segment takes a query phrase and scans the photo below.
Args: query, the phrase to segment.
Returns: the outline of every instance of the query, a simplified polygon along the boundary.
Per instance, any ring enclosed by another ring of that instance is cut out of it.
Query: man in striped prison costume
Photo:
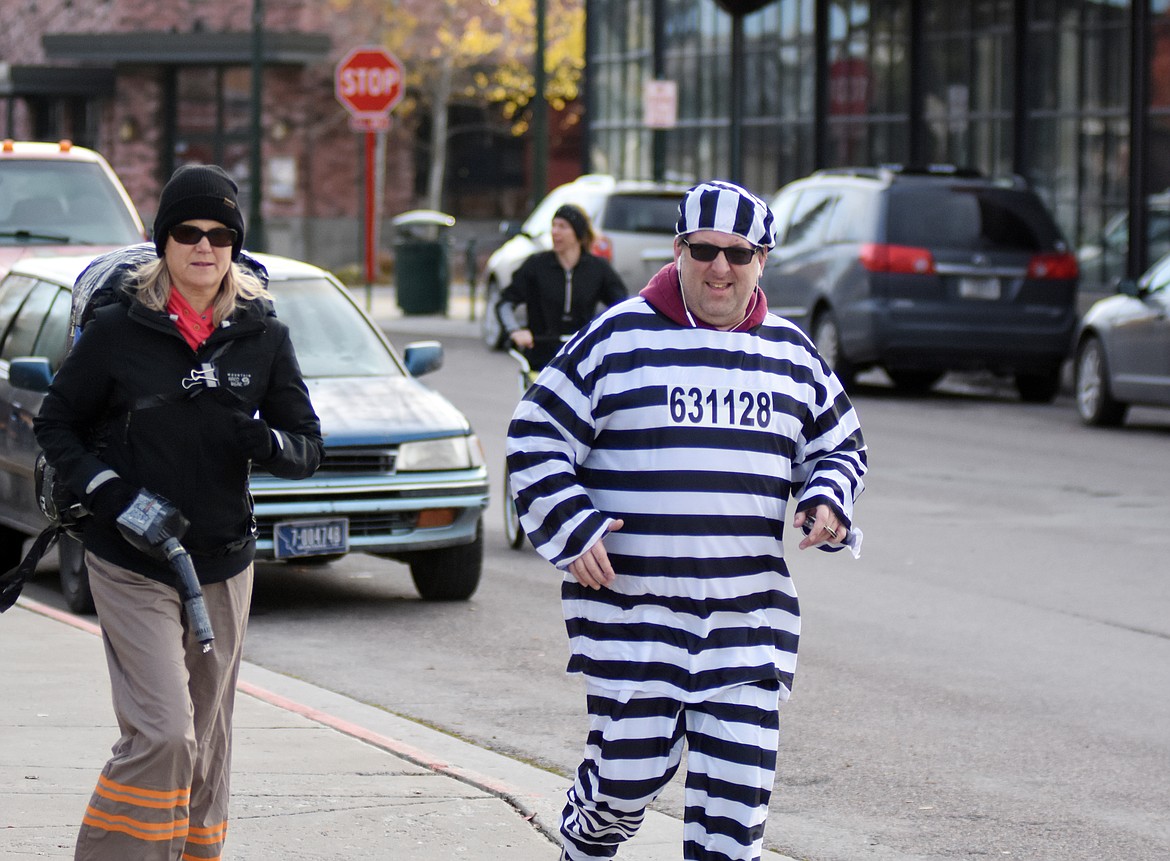
[[[799,547],[860,552],[861,534],[853,525],[853,503],[861,491],[867,456],[858,419],[841,385],[801,330],[770,313],[757,282],[773,238],[773,215],[762,200],[730,182],[708,182],[690,189],[681,202],[673,262],[664,267],[638,296],[610,309],[578,333],[545,368],[517,408],[508,433],[508,469],[521,523],[539,552],[565,573],[561,598],[572,652],[567,670],[585,674],[590,725],[584,754],[562,815],[563,859],[609,858],[639,829],[646,807],[679,769],[684,743],[688,749],[683,857],[692,861],[745,861],[759,858],[777,758],[779,701],[788,699],[795,666],[800,623],[797,599],[783,556],[782,536],[790,496],[796,501],[792,524],[803,532]]]

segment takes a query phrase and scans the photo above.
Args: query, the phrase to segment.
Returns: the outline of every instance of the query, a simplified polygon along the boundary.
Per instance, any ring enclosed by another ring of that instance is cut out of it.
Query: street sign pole
[[[376,134],[372,129],[365,133],[365,270],[367,289],[375,282],[376,273],[377,235],[377,224],[375,200],[376,170]]]
[[[364,133],[364,263],[367,292],[367,310],[371,304],[372,286],[376,279],[380,205],[379,189],[383,186],[384,170],[382,158],[384,132],[390,128],[390,112],[403,97],[403,67],[396,57],[377,45],[352,49],[339,63],[335,71],[335,96],[351,114],[350,125],[353,130]]]

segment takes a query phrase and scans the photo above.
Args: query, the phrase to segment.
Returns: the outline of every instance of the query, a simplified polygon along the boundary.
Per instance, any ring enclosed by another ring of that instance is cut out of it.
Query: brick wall
[[[321,0],[265,0],[265,23],[267,30],[330,34],[333,52],[321,62],[305,66],[277,65],[266,67],[261,118],[263,164],[279,160],[293,164],[297,189],[291,199],[265,200],[263,215],[273,237],[269,250],[301,256],[311,253],[323,264],[335,268],[357,258],[362,198],[363,137],[348,128],[348,114],[334,97],[333,71],[340,57],[352,47],[378,41],[378,34],[368,26],[369,14],[336,14],[332,3]],[[0,27],[0,60],[13,65],[37,66],[47,63],[41,41],[43,34],[88,33],[99,39],[106,33],[157,31],[251,31],[251,3],[219,0],[28,0],[3,0]],[[161,152],[164,145],[162,124],[164,67],[118,65],[115,96],[99,104],[97,147],[113,165],[149,226],[165,176]],[[386,176],[382,209],[387,217],[415,206],[412,126],[399,122],[386,137]],[[17,138],[30,138],[32,126],[23,100],[15,99],[10,107],[0,99],[0,123],[11,116],[12,126],[4,131]],[[66,125],[61,136],[82,136]]]

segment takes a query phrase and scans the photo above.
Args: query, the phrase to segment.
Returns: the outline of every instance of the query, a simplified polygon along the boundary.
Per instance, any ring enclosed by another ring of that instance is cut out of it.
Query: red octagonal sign
[[[353,49],[338,63],[335,75],[335,96],[354,116],[366,116],[388,113],[403,97],[403,68],[401,62],[392,54],[381,47],[371,46]]]

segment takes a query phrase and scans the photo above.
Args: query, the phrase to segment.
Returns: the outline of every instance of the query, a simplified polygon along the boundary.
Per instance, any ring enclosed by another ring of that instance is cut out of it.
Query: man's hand
[[[510,338],[517,347],[522,350],[526,350],[530,349],[534,346],[535,342],[533,333],[528,328],[521,328],[510,333]]]
[[[836,513],[829,505],[819,504],[807,509],[797,512],[793,521],[794,528],[801,529],[807,524],[812,524],[809,532],[799,544],[799,549],[806,549],[823,543],[840,544],[846,539],[847,531],[839,521]]]
[[[599,539],[581,556],[569,565],[569,570],[578,583],[589,588],[596,589],[611,585],[614,581],[616,575],[608,559],[603,540]],[[618,531],[624,526],[624,520],[618,519],[611,522],[608,527],[608,531]]]

